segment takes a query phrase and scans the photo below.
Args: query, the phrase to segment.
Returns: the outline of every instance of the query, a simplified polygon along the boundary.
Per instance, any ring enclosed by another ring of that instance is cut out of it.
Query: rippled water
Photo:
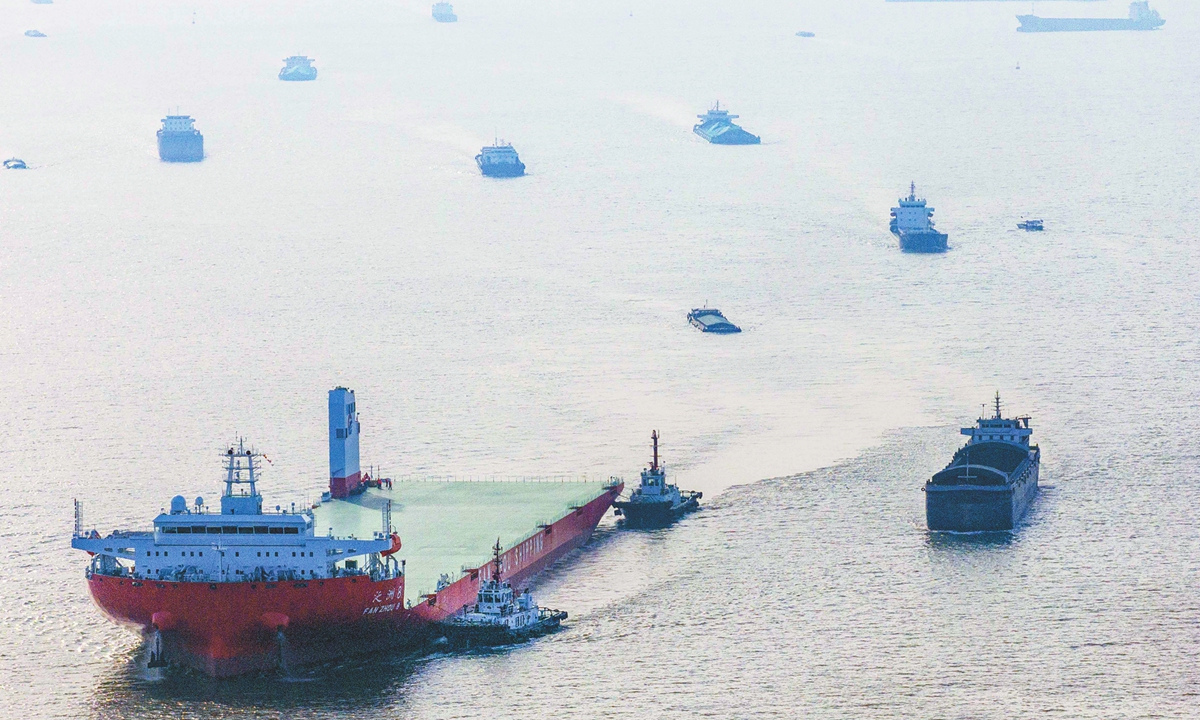
[[[1156,33],[1017,35],[1012,3],[546,3],[456,4],[457,26],[433,24],[426,3],[116,1],[43,5],[6,0],[0,15],[0,155],[24,157],[32,170],[0,173],[0,401],[5,496],[0,523],[0,717],[544,717],[566,711],[581,717],[1188,717],[1196,715],[1198,435],[1198,175],[1200,15],[1190,3],[1156,2],[1168,25]],[[707,510],[669,531],[627,534],[606,524],[587,548],[542,577],[539,599],[572,613],[565,632],[516,649],[480,655],[370,658],[275,678],[216,683],[189,676],[146,677],[137,639],[101,618],[85,595],[81,558],[66,548],[72,497],[84,499],[88,526],[143,525],[172,494],[216,494],[221,443],[244,433],[269,454],[268,503],[303,499],[325,484],[324,390],[337,383],[355,387],[364,419],[364,459],[397,474],[636,474],[655,426],[676,479],[706,492]],[[964,424],[998,387],[1012,410],[1033,415],[1046,488],[1021,532],[999,539],[932,538],[923,530],[921,482],[949,458]],[[929,196],[953,249],[943,257],[901,256],[886,229],[888,207],[911,179]],[[195,167],[160,164],[154,153],[158,118],[174,107],[196,116],[209,156]],[[719,97],[765,142],[760,148],[710,147],[690,133],[691,118]],[[480,179],[471,158],[496,132],[515,143],[531,173],[519,181]],[[686,326],[685,311],[708,300],[747,332],[711,339]],[[317,58],[317,83],[279,83],[280,58],[301,52]],[[1123,15],[1123,1],[1072,6],[1076,12]],[[1043,235],[1016,231],[1024,214],[1047,220]]]

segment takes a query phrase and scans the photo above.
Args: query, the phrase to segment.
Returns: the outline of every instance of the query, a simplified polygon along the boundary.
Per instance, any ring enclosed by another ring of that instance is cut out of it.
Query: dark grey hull
[[[948,234],[936,232],[913,233],[891,230],[898,237],[901,250],[905,252],[922,253],[939,253],[948,251]]]
[[[619,510],[627,527],[642,528],[655,528],[668,526],[684,515],[699,509],[699,501],[703,494],[698,492],[684,498],[680,504],[673,506],[667,503],[653,503],[620,501],[614,502],[613,506]]]
[[[975,532],[1008,531],[1014,529],[1025,514],[1038,492],[1039,462],[1032,462],[1022,469],[1018,479],[1005,485],[993,486],[969,486],[963,485],[941,486],[927,484],[925,490],[927,528],[932,531],[957,532]]]
[[[568,614],[563,611],[551,611],[537,623],[517,631],[505,627],[468,625],[448,622],[438,624],[437,629],[446,639],[452,648],[467,649],[474,647],[491,647],[515,644],[556,631]]]

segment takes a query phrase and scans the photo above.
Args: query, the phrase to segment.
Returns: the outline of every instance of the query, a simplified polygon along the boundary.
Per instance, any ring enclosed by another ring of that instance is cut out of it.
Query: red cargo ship
[[[517,586],[586,541],[623,487],[620,482],[529,483],[379,482],[361,474],[358,459],[359,422],[352,390],[338,388],[330,392],[330,493],[314,508],[266,511],[257,488],[259,454],[241,444],[225,452],[226,476],[219,511],[211,511],[199,497],[190,507],[181,495],[172,499],[169,512],[155,517],[153,531],[84,532],[77,508],[74,547],[93,555],[86,574],[93,600],[109,618],[144,634],[149,642],[151,667],[180,663],[219,677],[318,661],[354,652],[420,647],[432,624],[474,603],[491,540],[500,535],[510,542],[501,557],[508,580]],[[393,521],[406,531],[403,551]],[[393,517],[392,497],[404,502]]]

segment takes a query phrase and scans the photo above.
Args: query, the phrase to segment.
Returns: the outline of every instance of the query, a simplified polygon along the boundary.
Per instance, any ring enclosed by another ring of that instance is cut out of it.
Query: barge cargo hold
[[[500,554],[506,579],[516,587],[585,542],[624,487],[619,481],[537,482],[380,481],[361,474],[358,464],[358,419],[353,392],[340,387],[330,392],[330,494],[311,509],[264,511],[255,461],[260,455],[240,444],[223,454],[227,462],[226,488],[218,512],[210,511],[200,497],[191,507],[180,495],[154,520],[153,531],[85,532],[78,511],[72,546],[93,555],[85,576],[94,601],[109,618],[143,634],[151,645],[154,665],[178,664],[223,677],[323,661],[342,655],[383,650],[407,651],[423,648],[436,624],[475,602],[480,583],[487,580],[490,549],[498,537],[506,550]]]

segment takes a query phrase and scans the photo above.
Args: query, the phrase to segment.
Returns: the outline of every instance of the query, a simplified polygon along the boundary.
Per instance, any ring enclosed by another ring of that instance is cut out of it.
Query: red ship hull
[[[87,582],[95,603],[113,620],[148,635],[160,631],[168,662],[190,666],[216,678],[320,661],[341,655],[384,649],[402,650],[418,648],[429,635],[429,625],[474,603],[481,578],[486,579],[486,569],[475,568],[437,593],[405,603],[403,577],[375,582],[364,576],[270,583],[233,582],[223,583],[163,582],[92,574]],[[623,487],[618,485],[502,554],[505,578],[518,586],[586,541]]]

